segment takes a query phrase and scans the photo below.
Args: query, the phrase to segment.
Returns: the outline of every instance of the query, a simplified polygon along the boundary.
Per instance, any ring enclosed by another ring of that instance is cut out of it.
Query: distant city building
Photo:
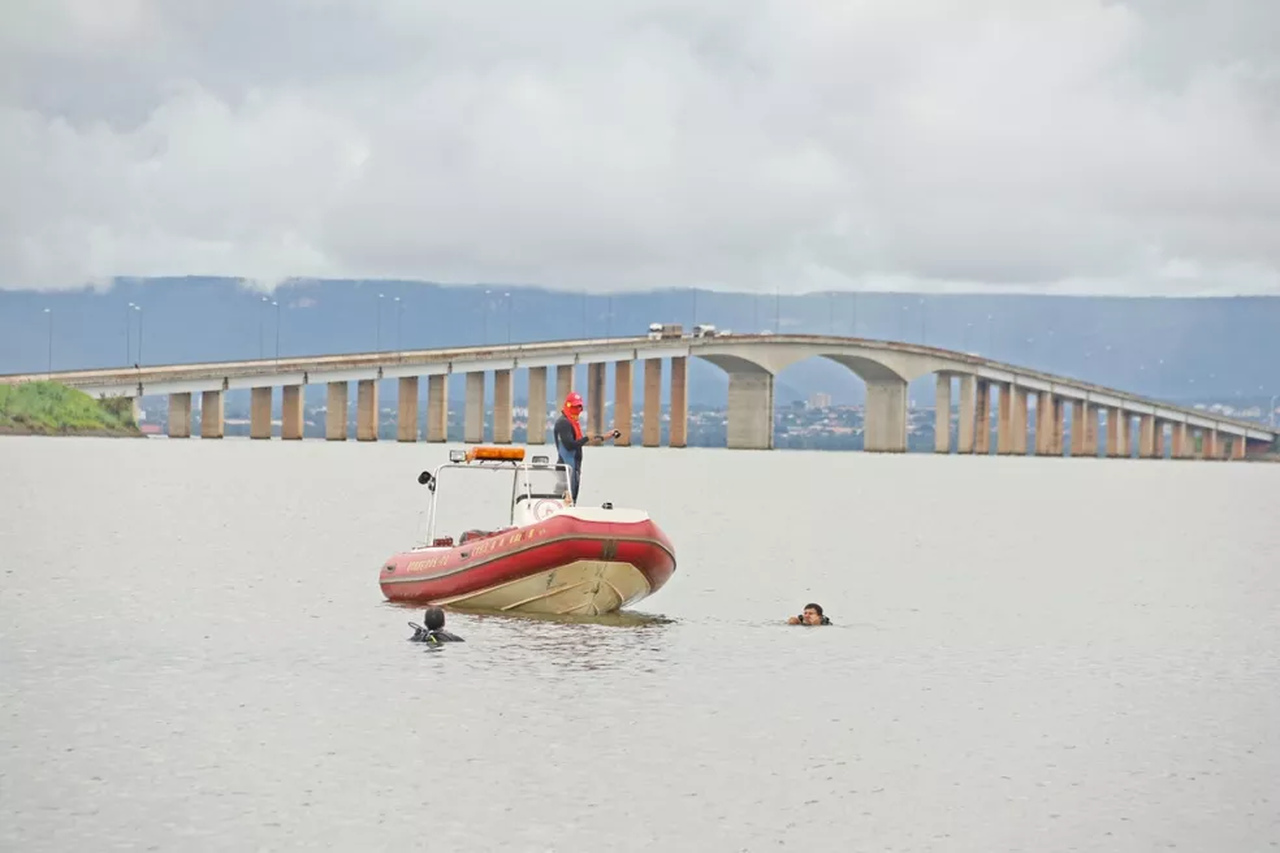
[[[832,400],[830,394],[823,392],[816,392],[811,394],[808,400],[808,409],[823,409],[830,408]]]

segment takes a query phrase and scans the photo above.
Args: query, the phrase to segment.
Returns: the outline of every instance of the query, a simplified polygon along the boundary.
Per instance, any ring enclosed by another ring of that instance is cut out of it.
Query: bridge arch
[[[823,342],[807,344],[754,342],[747,343],[728,342],[698,347],[690,354],[721,368],[729,376],[727,440],[728,447],[742,449],[772,449],[774,445],[774,384],[777,375],[789,367],[812,358],[822,358],[844,367],[863,381],[866,387],[866,402],[864,410],[864,449],[873,452],[905,452],[907,448],[907,410],[909,383],[913,379],[949,369],[946,363],[913,353],[898,353],[851,345],[833,345]]]

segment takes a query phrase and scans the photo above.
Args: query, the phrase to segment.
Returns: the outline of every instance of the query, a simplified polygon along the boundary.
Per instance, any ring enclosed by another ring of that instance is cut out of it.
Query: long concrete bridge
[[[615,370],[614,417],[620,445],[632,444],[633,365],[643,362],[642,445],[659,445],[663,363],[670,370],[668,446],[685,447],[687,430],[687,363],[692,356],[720,366],[729,376],[728,447],[743,449],[773,448],[774,377],[786,367],[812,357],[825,357],[848,368],[865,381],[864,449],[873,452],[904,452],[907,447],[907,394],[910,381],[933,373],[937,381],[936,452],[989,454],[992,450],[991,412],[997,411],[994,450],[1001,454],[1027,454],[1030,402],[1034,400],[1036,455],[1065,455],[1066,411],[1071,409],[1071,456],[1099,456],[1099,429],[1105,429],[1106,456],[1162,458],[1168,441],[1170,458],[1242,458],[1271,449],[1278,432],[1263,425],[1172,405],[1125,392],[967,354],[921,345],[832,336],[785,334],[724,334],[702,337],[592,339],[444,349],[334,355],[0,376],[3,383],[51,379],[95,396],[130,397],[169,395],[169,437],[191,436],[192,394],[200,394],[201,438],[223,437],[223,392],[251,388],[250,437],[271,439],[273,388],[282,387],[282,439],[303,438],[303,386],[324,383],[328,393],[326,439],[347,440],[349,382],[357,382],[356,440],[378,439],[378,381],[399,378],[397,440],[445,442],[448,416],[447,375],[465,373],[464,441],[484,441],[486,377],[494,376],[493,442],[512,442],[512,371],[527,369],[529,390],[528,444],[546,444],[548,369],[556,368],[556,401],[573,389],[575,366],[586,363],[588,424],[604,424],[606,367]],[[425,431],[418,428],[420,379],[428,379]],[[951,403],[958,389],[959,417],[956,447],[951,443]]]

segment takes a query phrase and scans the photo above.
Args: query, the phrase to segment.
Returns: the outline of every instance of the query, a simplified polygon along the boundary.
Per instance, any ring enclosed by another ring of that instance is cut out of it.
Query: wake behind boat
[[[610,502],[597,507],[572,506],[565,469],[538,455],[526,462],[524,448],[481,446],[464,451],[451,451],[449,462],[418,476],[430,493],[423,542],[386,560],[378,578],[384,595],[389,601],[450,606],[454,608],[548,615],[601,615],[615,612],[659,591],[676,569],[673,544],[644,510],[614,508]],[[468,496],[484,486],[492,487],[494,475],[509,478],[509,505],[502,525],[462,530],[456,540],[440,529],[441,485],[446,495]]]

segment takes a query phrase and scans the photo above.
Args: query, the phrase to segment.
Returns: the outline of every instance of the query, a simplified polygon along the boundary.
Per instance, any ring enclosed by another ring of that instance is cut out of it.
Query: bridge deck
[[[652,339],[646,336],[584,339],[402,351],[387,351],[159,365],[0,375],[0,384],[50,380],[96,393],[127,395],[134,390],[146,394],[170,394],[177,383],[192,384],[192,391],[251,386],[256,379],[261,385],[306,384],[357,378],[388,379],[403,376],[663,357],[672,355],[698,357],[700,349],[727,345],[762,348],[797,345],[831,349],[833,353],[853,349],[937,359],[941,371],[973,375],[996,382],[1012,382],[1036,390],[1046,390],[1065,397],[1085,399],[1098,406],[1116,406],[1137,414],[1153,414],[1160,418],[1206,426],[1274,442],[1280,433],[1264,424],[1179,406],[1095,383],[1002,362],[977,355],[923,345],[870,339],[806,334],[733,334],[728,336]]]

